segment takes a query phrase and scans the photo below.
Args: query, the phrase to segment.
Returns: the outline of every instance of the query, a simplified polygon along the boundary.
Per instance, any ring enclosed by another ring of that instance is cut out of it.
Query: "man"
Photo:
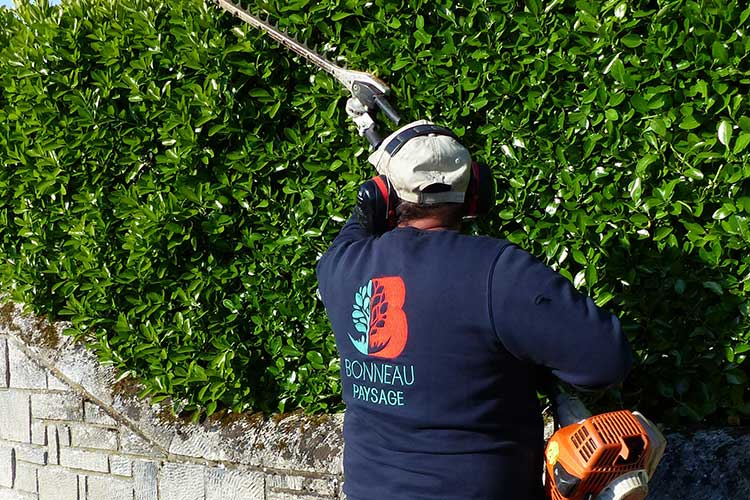
[[[576,291],[570,283],[526,252],[504,240],[464,235],[459,230],[472,170],[470,153],[453,137],[439,133],[408,135],[416,124],[409,124],[385,139],[369,160],[386,176],[398,196],[398,227],[379,235],[370,234],[352,216],[318,264],[319,290],[331,322],[341,358],[341,374],[346,411],[344,429],[344,489],[349,500],[501,500],[538,500],[543,498],[542,481],[543,424],[536,391],[541,377],[550,373],[581,388],[602,388],[622,381],[631,364],[629,347],[616,318]]]

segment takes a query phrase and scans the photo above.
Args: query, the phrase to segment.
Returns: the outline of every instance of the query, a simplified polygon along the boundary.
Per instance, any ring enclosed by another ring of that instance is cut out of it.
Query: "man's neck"
[[[412,220],[397,225],[402,228],[409,227],[421,230],[458,230],[458,227],[446,225],[442,220],[436,217],[429,217],[425,218]]]

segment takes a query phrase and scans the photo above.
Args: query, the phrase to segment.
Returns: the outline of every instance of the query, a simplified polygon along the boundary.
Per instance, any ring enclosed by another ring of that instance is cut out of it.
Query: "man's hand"
[[[374,122],[372,118],[369,114],[368,109],[361,101],[354,97],[350,97],[347,101],[345,110],[348,116],[353,120],[357,127],[360,136],[364,136],[366,132],[374,126]]]

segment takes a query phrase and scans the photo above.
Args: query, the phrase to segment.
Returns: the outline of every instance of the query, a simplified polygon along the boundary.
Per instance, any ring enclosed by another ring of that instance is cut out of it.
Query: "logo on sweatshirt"
[[[353,306],[352,319],[355,328],[358,333],[356,338],[349,333],[349,337],[355,348],[364,355],[378,358],[391,359],[398,357],[404,349],[408,336],[408,328],[407,319],[403,309],[405,298],[405,286],[401,277],[382,277],[370,280],[355,293],[355,301]]]

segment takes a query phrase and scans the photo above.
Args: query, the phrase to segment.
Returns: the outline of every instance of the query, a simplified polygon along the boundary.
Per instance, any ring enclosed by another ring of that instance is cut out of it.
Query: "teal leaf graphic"
[[[349,334],[350,339],[357,350],[367,356],[368,350],[370,331],[370,318],[371,314],[370,307],[370,299],[372,292],[372,283],[370,280],[367,285],[361,287],[355,294],[355,302],[353,306],[352,319],[354,327],[359,333],[363,334],[357,341]]]
[[[365,336],[360,336],[360,340],[356,340],[348,333],[350,339],[357,350],[364,355],[368,355],[368,342]]]

